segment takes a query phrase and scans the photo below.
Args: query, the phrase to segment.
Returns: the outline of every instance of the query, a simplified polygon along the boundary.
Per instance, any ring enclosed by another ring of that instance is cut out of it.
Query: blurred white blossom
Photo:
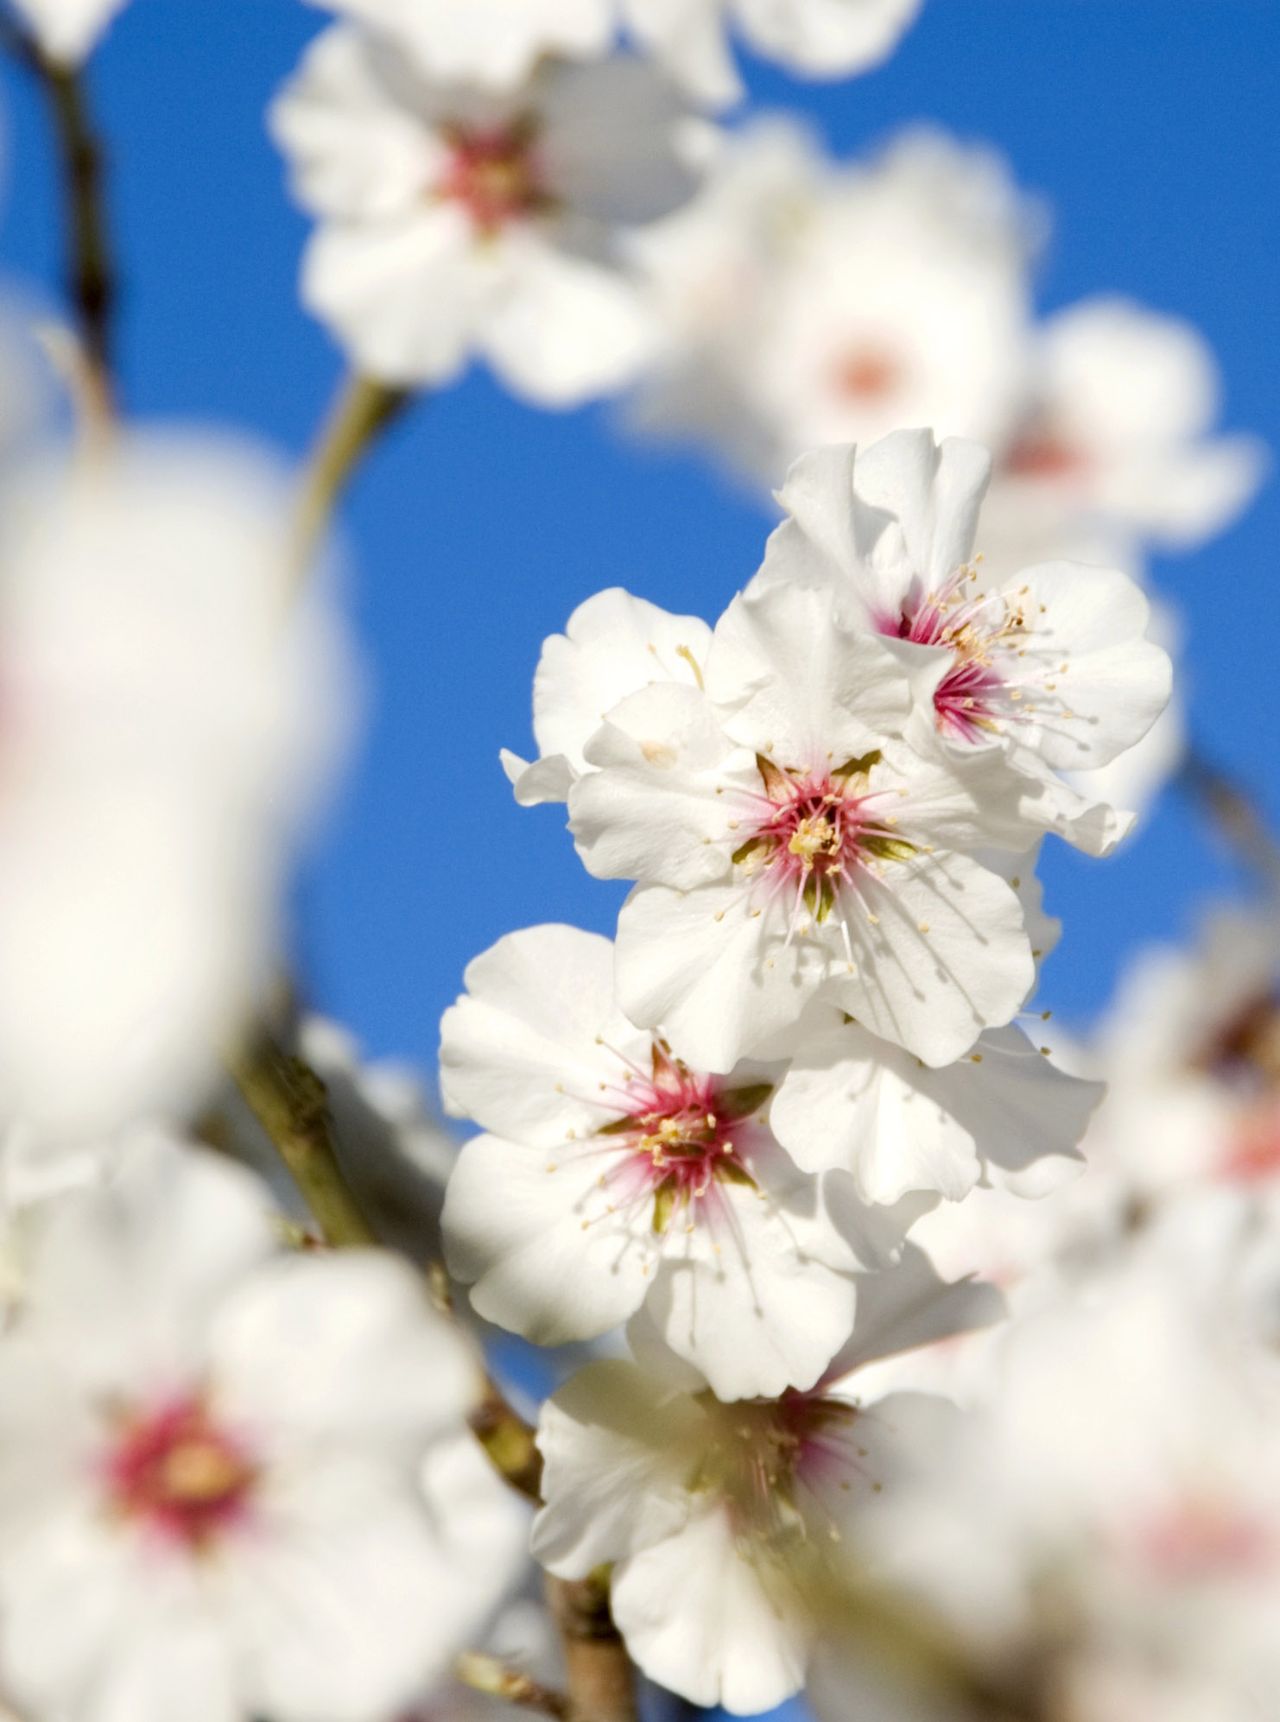
[[[105,1134],[138,1116],[194,1103],[273,959],[283,867],[351,716],[350,684],[339,624],[322,593],[289,609],[286,493],[273,467],[243,448],[156,434],[122,439],[93,460],[48,459],[8,475],[0,505],[0,674],[6,717],[0,759],[0,1113],[50,1137]]]
[[[447,384],[474,358],[484,358],[514,392],[538,404],[565,406],[623,385],[640,368],[653,342],[653,323],[617,252],[621,230],[671,211],[696,185],[689,117],[669,87],[641,64],[619,58],[586,67],[544,62],[520,86],[501,95],[419,74],[381,38],[341,25],[323,33],[272,110],[273,133],[290,158],[295,195],[321,222],[304,262],[303,300],[331,328],[359,366],[385,382],[407,386]]]
[[[428,1307],[416,1275],[389,1256],[357,1252],[327,1257],[277,1255],[265,1192],[248,1173],[162,1139],[136,1143],[107,1187],[62,1198],[32,1244],[22,1317],[0,1346],[0,1494],[3,1669],[17,1701],[70,1720],[128,1716],[138,1722],[229,1722],[265,1714],[296,1722],[372,1722],[405,1701],[455,1651],[476,1603],[426,1512],[419,1473],[430,1440],[460,1429],[477,1386],[469,1350]]]

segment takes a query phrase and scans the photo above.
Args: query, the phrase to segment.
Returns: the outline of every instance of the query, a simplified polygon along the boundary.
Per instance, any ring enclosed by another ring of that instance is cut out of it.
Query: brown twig
[[[333,1246],[374,1245],[377,1241],[342,1174],[336,1154],[332,1120],[325,1083],[304,1060],[286,1051],[267,1031],[260,1031],[247,1049],[232,1064],[232,1074],[241,1093],[278,1152],[318,1224],[325,1241]]]
[[[611,1616],[607,1579],[594,1575],[582,1580],[570,1581],[547,1577],[547,1599],[560,1634],[566,1663],[570,1722],[638,1722],[635,1670]]]
[[[516,1490],[536,1505],[541,1499],[542,1458],[536,1446],[534,1430],[514,1409],[491,1378],[487,1382],[485,1398],[470,1419],[472,1429],[495,1469]]]
[[[66,248],[66,291],[78,324],[82,349],[81,382],[92,421],[99,429],[114,417],[113,328],[117,297],[115,272],[108,235],[104,193],[105,154],[90,112],[82,74],[77,68],[52,59],[32,37],[5,22],[1,44],[33,73],[45,96],[59,153],[65,206]]]

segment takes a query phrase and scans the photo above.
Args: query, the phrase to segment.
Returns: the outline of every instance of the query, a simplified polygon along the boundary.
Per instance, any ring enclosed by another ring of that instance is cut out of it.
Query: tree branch
[[[345,379],[324,422],[306,466],[294,524],[294,568],[297,579],[305,575],[329,521],[360,460],[379,435],[404,412],[414,397],[406,390],[391,388],[371,378],[354,375]]]
[[[570,1714],[569,1701],[565,1695],[534,1680],[520,1671],[509,1667],[493,1656],[479,1653],[465,1653],[455,1662],[455,1675],[460,1682],[475,1690],[542,1713],[563,1722]]]
[[[610,1613],[608,1583],[602,1576],[593,1575],[579,1582],[547,1578],[547,1598],[561,1636],[567,1672],[570,1722],[638,1722],[635,1670]]]

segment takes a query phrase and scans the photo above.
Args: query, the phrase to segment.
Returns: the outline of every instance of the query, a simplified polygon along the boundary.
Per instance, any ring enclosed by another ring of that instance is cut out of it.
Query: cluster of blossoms
[[[1099,854],[1122,836],[1130,816],[1072,790],[1060,771],[1104,766],[1141,739],[1169,697],[1169,659],[1144,637],[1147,603],[1124,572],[1059,562],[988,580],[974,545],[990,459],[977,444],[915,431],[802,457],[780,495],[787,517],[769,540],[761,568],[712,628],[613,589],[587,601],[544,649],[533,696],[538,760],[505,759],[521,802],[565,801],[578,854],[596,876],[634,880],[614,943],[559,925],[513,934],[476,960],[441,1032],[444,1102],[487,1132],[464,1147],[444,1200],[445,1259],[480,1315],[546,1345],[597,1338],[625,1320],[635,1360],[591,1364],[554,1395],[540,1425],[546,1473],[534,1549],[552,1572],[575,1579],[614,1561],[613,1614],[644,1671],[692,1701],[758,1711],[799,1688],[817,1626],[806,1562],[830,1540],[857,1542],[859,1517],[926,1437],[911,1432],[946,1403],[867,1399],[864,1366],[993,1319],[992,1288],[943,1281],[907,1235],[922,1216],[979,1188],[1021,1200],[1047,1195],[1071,1175],[1099,1087],[1059,1070],[1019,1024],[1056,929],[1040,911],[1035,851],[1048,831]]]
[[[1280,1477],[1271,1437],[1280,1379],[1280,952],[1273,917],[1219,923],[1204,954],[1150,958],[1091,1047],[1048,1046],[1035,990],[1058,935],[1036,876],[1045,841],[1103,858],[1130,834],[1173,677],[1141,579],[1145,551],[1221,528],[1257,482],[1257,450],[1214,435],[1215,369],[1191,331],[1120,300],[1092,300],[1037,326],[1028,299],[1038,217],[990,156],[923,132],[841,168],[785,122],[720,132],[707,115],[742,94],[730,40],[812,76],[869,70],[898,44],[919,0],[319,0],[328,18],[269,114],[299,201],[315,219],[301,291],[356,368],[348,406],[302,479],[242,437],[122,422],[103,327],[109,283],[81,269],[81,331],[44,340],[76,413],[73,440],[47,435],[36,391],[0,390],[0,1703],[30,1722],[418,1722],[507,1699],[586,1722],[634,1722],[632,1666],[687,1704],[755,1715],[803,1690],[823,1722],[1257,1722],[1275,1703]],[[543,648],[533,687],[535,758],[501,758],[520,806],[561,805],[586,872],[631,885],[612,938],[556,923],[511,932],[473,961],[441,1027],[441,1100],[480,1131],[458,1149],[405,1070],[364,1065],[349,1034],[293,1002],[287,892],[358,722],[360,677],[324,527],[358,449],[412,391],[451,383],[477,358],[524,401],[557,407],[628,389],[631,424],[709,440],[776,493],[782,518],[714,624],[612,588],[585,599]],[[77,69],[125,0],[12,0],[0,19],[68,124],[81,240],[100,217]],[[581,1642],[613,1664],[608,1703],[581,1685]],[[498,1371],[549,1389],[526,1423],[485,1349]]]

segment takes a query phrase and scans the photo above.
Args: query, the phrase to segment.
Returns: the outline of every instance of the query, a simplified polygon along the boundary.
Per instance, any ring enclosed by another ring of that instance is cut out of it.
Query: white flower
[[[661,57],[664,63],[691,91],[710,103],[723,104],[739,99],[744,90],[729,52],[725,31],[732,23],[755,52],[808,76],[835,78],[866,70],[888,57],[919,11],[921,0],[622,0],[623,13],[636,39]]]
[[[972,552],[991,462],[985,448],[957,438],[937,444],[929,431],[903,431],[865,449],[831,448],[797,460],[779,497],[790,516],[769,541],[761,582],[827,584],[859,623],[882,634],[913,672],[946,747],[974,755],[1002,749],[1013,767],[1038,786],[1045,823],[1095,853],[1111,845],[1126,826],[1104,805],[1091,806],[1054,774],[1063,770],[1090,770],[1108,764],[1144,736],[1169,699],[1172,672],[1167,653],[1144,636],[1150,612],[1145,598],[1126,573],[1071,563],[1050,563],[987,580]]]
[[[640,414],[644,426],[708,438],[757,479],[773,487],[796,455],[828,442],[872,442],[900,427],[927,424],[996,445],[1010,435],[1023,399],[1029,338],[1028,269],[1033,219],[998,160],[932,132],[908,132],[877,160],[840,169],[822,160],[811,144],[772,125],[751,128],[730,143],[691,207],[643,236],[636,249],[664,324],[664,341],[654,375],[642,379]]]
[[[911,1215],[868,1214],[843,1183],[801,1174],[776,1143],[764,1118],[778,1069],[744,1065],[721,1079],[691,1069],[673,1055],[659,1033],[633,1028],[613,1002],[613,951],[608,940],[568,927],[542,925],[507,937],[468,966],[468,991],[444,1017],[441,1060],[445,1104],[492,1132],[465,1145],[448,1187],[444,1219],[447,1261],[481,1315],[544,1345],[596,1337],[644,1308],[667,1342],[727,1399],[811,1386],[846,1339],[853,1322],[857,1273],[887,1258]]]
[[[1265,465],[1261,444],[1249,437],[1209,438],[1220,405],[1221,384],[1213,354],[1194,327],[1120,298],[1096,298],[1061,311],[1044,325],[1031,373],[1030,400],[998,462],[991,500],[994,527],[1003,535],[1056,532],[1061,539],[1082,529],[1107,530],[1132,545],[1180,548],[1195,544],[1228,526],[1256,491]]]
[[[436,79],[503,88],[523,82],[543,54],[591,58],[605,49],[612,33],[614,0],[464,0],[330,0],[312,1],[383,33],[408,50],[426,74]]]
[[[647,1675],[694,1703],[747,1714],[767,1710],[799,1689],[816,1627],[815,1597],[830,1592],[834,1551],[856,1540],[861,1516],[928,1447],[946,1402],[903,1393],[864,1407],[857,1399],[858,1368],[877,1357],[990,1321],[999,1305],[988,1287],[943,1285],[910,1246],[897,1267],[867,1276],[860,1292],[857,1329],[831,1373],[811,1391],[724,1406],[652,1354],[644,1366],[620,1360],[590,1364],[544,1405],[538,1439],[544,1458],[544,1507],[534,1524],[533,1552],[552,1573],[579,1578],[606,1560],[614,1562],[611,1606],[629,1652]]]
[[[544,644],[535,675],[533,703],[534,730],[541,757],[532,765],[505,749],[501,758],[521,806],[566,799],[571,785],[589,767],[582,750],[622,698],[656,682],[697,685],[710,643],[712,630],[700,618],[675,616],[616,587],[590,597],[571,614],[564,635],[552,635]]]
[[[244,1171],[160,1141],[127,1156],[113,1185],[55,1203],[33,1249],[23,1320],[0,1347],[0,1590],[5,1684],[20,1704],[76,1722],[128,1717],[135,1722],[229,1722],[267,1714],[289,1722],[371,1722],[392,1712],[452,1650],[454,1574],[425,1516],[418,1470],[431,1437],[460,1426],[476,1386],[469,1351],[430,1311],[411,1269],[379,1253],[277,1258],[262,1190]]]
[[[500,95],[419,75],[384,40],[341,25],[322,34],[272,111],[272,130],[291,160],[294,189],[301,203],[322,220],[304,263],[303,299],[337,334],[358,365],[385,382],[407,386],[447,384],[475,357],[484,358],[513,391],[543,405],[567,405],[624,384],[643,363],[651,341],[650,319],[616,256],[620,229],[668,212],[692,190],[684,112],[671,91],[641,64],[619,59],[584,67],[543,63],[522,86]]]
[[[76,65],[88,55],[112,19],[124,6],[126,0],[14,0],[14,4],[44,51],[57,63]]]
[[[7,1326],[10,1314],[19,1307],[26,1290],[28,1241],[33,1224],[38,1224],[43,1205],[66,1192],[93,1183],[102,1177],[111,1158],[108,1151],[97,1145],[59,1152],[34,1138],[30,1130],[17,1125],[8,1129],[0,1143],[0,1332]]]
[[[0,795],[0,1117],[25,1120],[41,1137],[103,1135],[140,1115],[190,1106],[200,1095],[270,963],[282,870],[352,703],[335,621],[318,600],[290,608],[286,593],[287,493],[273,470],[245,449],[152,436],[121,441],[91,464],[48,462],[13,474],[0,501],[0,669],[5,707]]]
[[[980,1183],[1032,1198],[1048,1194],[1079,1169],[1078,1145],[1104,1090],[1057,1069],[1016,1025],[986,1031],[962,1060],[937,1070],[830,1011],[823,1020],[820,1007],[796,1035],[796,1049],[775,1096],[770,1115],[775,1134],[799,1165],[812,1172],[850,1169],[864,1202],[893,1202],[908,1191],[932,1190],[955,1202]]]
[[[617,961],[620,1003],[634,1022],[663,1025],[678,1053],[704,1069],[724,1072],[767,1037],[789,1026],[818,994],[930,1063],[945,1063],[970,1046],[984,1027],[1010,1020],[1030,989],[1034,969],[1021,908],[1011,887],[971,854],[988,843],[1024,846],[1028,836],[999,765],[996,781],[981,758],[977,776],[953,769],[925,734],[925,753],[897,736],[909,716],[910,692],[892,654],[873,633],[845,626],[830,590],[778,585],[735,600],[717,625],[699,687],[659,682],[621,701],[583,751],[591,770],[569,789],[570,826],[591,872],[640,881],[620,916]]]

